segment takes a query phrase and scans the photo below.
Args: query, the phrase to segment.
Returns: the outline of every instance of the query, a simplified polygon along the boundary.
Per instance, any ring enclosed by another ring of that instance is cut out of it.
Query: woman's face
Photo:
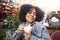
[[[35,21],[36,17],[36,11],[33,7],[26,15],[26,22],[33,23],[31,22]]]

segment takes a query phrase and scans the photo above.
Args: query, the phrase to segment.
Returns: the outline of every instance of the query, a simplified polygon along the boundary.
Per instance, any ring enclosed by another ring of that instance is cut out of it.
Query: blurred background
[[[42,23],[45,25],[48,30],[49,34],[52,35],[56,30],[60,30],[60,0],[0,0],[0,40],[11,40],[12,35],[13,33],[18,27],[21,22],[19,19],[18,14],[19,16],[19,10],[21,6],[21,5],[26,4],[30,4],[36,6],[37,6],[42,9],[45,13],[44,18],[41,22]],[[18,19],[18,20],[17,21],[17,19]]]

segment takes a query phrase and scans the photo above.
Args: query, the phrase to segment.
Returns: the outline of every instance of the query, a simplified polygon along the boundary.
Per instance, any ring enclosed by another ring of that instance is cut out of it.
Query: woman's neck
[[[32,24],[30,22],[26,22],[27,27],[29,24]]]

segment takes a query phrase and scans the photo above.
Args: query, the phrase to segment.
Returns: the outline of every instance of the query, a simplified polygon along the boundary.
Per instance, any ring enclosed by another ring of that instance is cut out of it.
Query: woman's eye
[[[35,13],[32,15],[36,15],[36,11]]]

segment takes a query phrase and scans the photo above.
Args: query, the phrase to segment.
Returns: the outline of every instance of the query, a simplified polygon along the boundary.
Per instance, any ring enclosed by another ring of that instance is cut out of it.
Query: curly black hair
[[[21,6],[19,14],[19,19],[23,22],[27,21],[26,20],[26,18],[25,18],[27,13],[33,8],[35,8],[31,5],[29,4],[25,4]]]
[[[43,20],[44,15],[44,11],[38,7],[34,7],[36,10],[36,21],[40,21],[39,22]]]
[[[19,19],[23,22],[27,21],[26,20],[26,18],[25,18],[27,13],[33,8],[36,9],[36,20],[34,21],[41,21],[42,20],[44,16],[44,12],[38,7],[33,6],[29,4],[25,4],[21,6],[19,14]]]

